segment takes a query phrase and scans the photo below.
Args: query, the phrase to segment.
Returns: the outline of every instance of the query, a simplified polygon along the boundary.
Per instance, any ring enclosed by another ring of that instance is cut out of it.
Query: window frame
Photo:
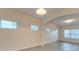
[[[65,29],[64,32],[64,38],[67,39],[79,39],[79,35],[78,37],[79,34],[79,29]],[[65,37],[65,30],[70,30],[70,34],[69,32],[70,36],[69,38],[67,37]],[[73,35],[77,35],[78,36],[73,36]],[[78,32],[76,32],[77,30]]]
[[[6,20],[0,20],[0,29],[17,29],[17,22]],[[5,24],[7,24],[8,27],[7,28]],[[2,22],[3,22],[3,23],[2,24]],[[11,24],[12,23],[14,24]],[[14,27],[14,25],[15,25],[15,26]]]
[[[35,24],[31,24],[30,26],[30,30],[31,32],[35,32],[39,31],[39,25]],[[36,28],[35,29],[31,26],[36,26]]]

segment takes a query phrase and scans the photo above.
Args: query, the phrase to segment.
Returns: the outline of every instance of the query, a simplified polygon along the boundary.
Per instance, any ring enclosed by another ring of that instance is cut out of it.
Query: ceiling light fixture
[[[70,23],[74,21],[75,20],[70,19],[70,20],[63,21],[66,23]]]
[[[36,14],[39,15],[45,15],[46,14],[46,10],[44,8],[40,8],[36,10]]]

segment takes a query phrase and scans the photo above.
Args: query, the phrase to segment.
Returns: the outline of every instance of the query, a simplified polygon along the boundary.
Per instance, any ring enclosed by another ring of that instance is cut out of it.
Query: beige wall
[[[44,44],[47,44],[52,43],[58,41],[58,32],[55,31],[58,30],[58,26],[54,24],[50,24],[52,23],[44,25],[44,39],[43,37],[44,42],[43,40]],[[45,28],[49,28],[53,31],[47,32],[45,31]]]
[[[16,30],[2,29],[0,29],[0,50],[10,50],[8,51],[13,50],[19,50],[32,47],[40,45],[48,44],[49,43],[56,42],[58,39],[58,32],[55,31],[57,28],[58,30],[58,26],[54,24],[49,24],[43,25],[43,21],[40,20],[32,17],[28,15],[21,12],[10,9],[0,9],[0,19],[2,19],[12,21],[17,22],[17,26],[18,25]],[[39,25],[39,31],[35,32],[31,32],[30,30],[30,26],[31,24],[35,24]],[[53,29],[55,30],[51,32],[48,33],[44,31],[46,30],[43,30],[48,27],[52,29]]]
[[[64,41],[75,43],[78,43],[79,45],[79,39],[65,39],[64,36],[64,30],[67,29],[79,29],[79,26],[63,26],[65,27],[60,27],[60,28],[59,32],[60,30],[59,36],[60,34],[59,40]]]
[[[15,11],[8,9],[0,9],[0,19],[6,19],[4,20],[14,21],[18,23],[17,29],[15,30],[4,29],[0,29],[0,50],[18,50],[26,48],[33,47],[39,45],[41,45],[42,41],[42,27],[41,29],[42,24],[41,20],[36,19],[30,16],[23,14],[20,12]],[[30,26],[31,24],[35,24],[39,25],[40,28],[39,31],[35,32],[31,32],[30,30]]]

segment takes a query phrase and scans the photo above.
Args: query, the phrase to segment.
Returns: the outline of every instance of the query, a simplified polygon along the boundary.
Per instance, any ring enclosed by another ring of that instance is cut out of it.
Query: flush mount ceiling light
[[[46,14],[46,10],[44,8],[40,8],[36,10],[36,14],[39,15],[45,15]]]
[[[63,22],[67,23],[70,23],[74,21],[73,19],[70,19]]]

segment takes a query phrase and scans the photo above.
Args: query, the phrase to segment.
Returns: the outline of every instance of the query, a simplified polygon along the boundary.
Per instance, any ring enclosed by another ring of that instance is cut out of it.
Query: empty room
[[[79,9],[77,8],[0,8],[0,51],[79,51]]]

